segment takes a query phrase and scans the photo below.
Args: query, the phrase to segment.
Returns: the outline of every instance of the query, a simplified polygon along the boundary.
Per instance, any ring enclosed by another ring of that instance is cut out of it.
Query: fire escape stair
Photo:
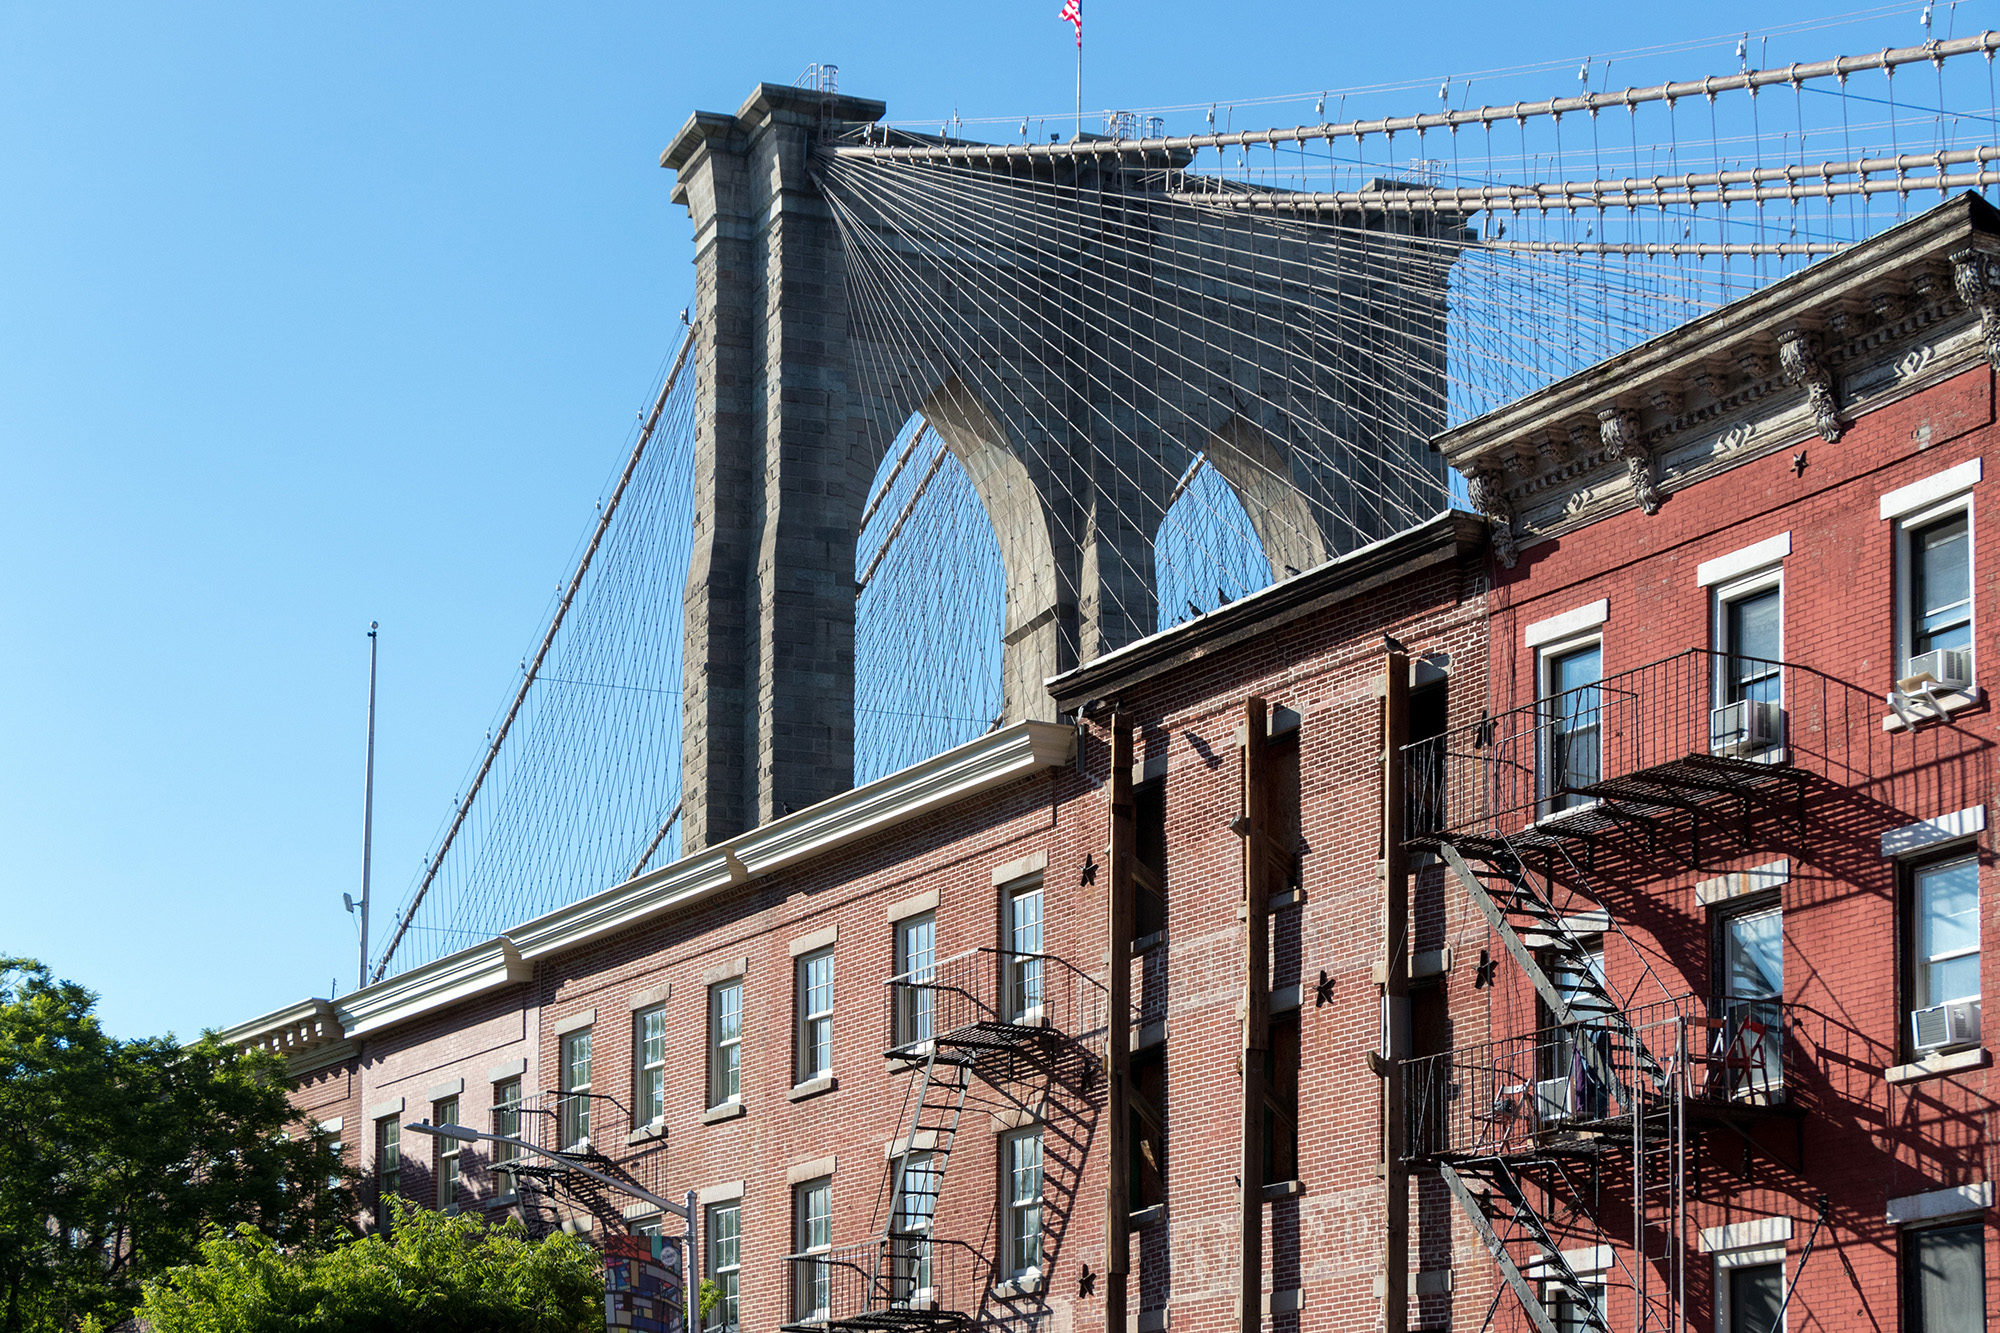
[[[1507,1158],[1483,1157],[1442,1164],[1438,1167],[1449,1191],[1489,1251],[1502,1275],[1539,1333],[1611,1333],[1600,1302],[1578,1276],[1528,1198],[1523,1181]],[[1501,1233],[1502,1227],[1528,1242],[1539,1256],[1532,1276],[1522,1273]],[[1572,1317],[1559,1328],[1534,1284],[1535,1280],[1566,1294]]]
[[[1451,841],[1443,841],[1438,850],[1509,953],[1528,978],[1557,1025],[1612,1032],[1631,1053],[1632,1062],[1647,1086],[1638,1089],[1628,1086],[1597,1043],[1581,1039],[1577,1046],[1590,1075],[1603,1087],[1616,1090],[1621,1104],[1634,1109],[1641,1100],[1663,1094],[1670,1083],[1668,1072],[1642,1044],[1627,1019],[1624,1004],[1590,965],[1588,949],[1533,879],[1521,859],[1506,848],[1479,855],[1483,870],[1477,870]],[[1524,936],[1538,936],[1539,945],[1531,949]],[[1566,984],[1558,987],[1550,971],[1563,975]]]

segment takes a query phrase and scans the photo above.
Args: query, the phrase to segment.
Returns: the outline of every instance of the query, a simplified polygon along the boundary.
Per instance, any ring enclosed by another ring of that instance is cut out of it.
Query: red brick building
[[[1071,1329],[1680,1328],[1762,1333],[1789,1295],[1788,1327],[1953,1329],[1982,1326],[1992,1255],[1989,1066],[1978,1015],[1992,713],[1974,666],[1995,564],[1981,489],[2000,339],[2000,217],[1968,197],[1439,439],[1485,518],[1452,512],[1048,682],[1066,724],[1023,723],[715,846],[414,972],[235,1027],[228,1036],[290,1051],[302,1110],[380,1190],[592,1233],[660,1225],[647,1208],[566,1168],[581,1163],[668,1198],[696,1195],[698,1264],[731,1294],[720,1323],[755,1329],[973,1323]],[[554,1157],[411,1133],[425,1119],[518,1135]]]

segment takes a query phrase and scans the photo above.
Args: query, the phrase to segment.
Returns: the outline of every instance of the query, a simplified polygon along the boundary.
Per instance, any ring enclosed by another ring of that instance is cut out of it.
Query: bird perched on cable
[[[1387,651],[1407,655],[1410,651],[1407,645],[1392,635],[1385,633],[1383,637],[1384,645]]]

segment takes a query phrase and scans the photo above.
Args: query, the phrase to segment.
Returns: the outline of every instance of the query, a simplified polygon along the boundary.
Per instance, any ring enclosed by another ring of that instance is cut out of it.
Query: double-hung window
[[[1783,595],[1780,568],[1773,567],[1714,589],[1716,662],[1715,703],[1711,718],[1711,749],[1717,754],[1750,757],[1782,744],[1782,711]]]
[[[1599,781],[1602,770],[1602,644],[1594,641],[1543,649],[1540,660],[1540,740],[1541,798],[1544,813],[1556,813],[1590,803],[1583,791]]]
[[[892,1238],[895,1284],[891,1297],[895,1304],[907,1304],[916,1298],[916,1294],[932,1286],[931,1261],[931,1239],[932,1221],[941,1179],[930,1154],[913,1154],[903,1160],[896,1210],[895,1233]]]
[[[1910,1011],[1914,1016],[1958,1001],[1978,999],[1981,992],[1980,970],[1979,867],[1977,854],[1971,852],[1913,866],[1908,873]],[[1971,1044],[1977,1033],[1964,1040],[1953,1039],[1946,1024],[1940,1019],[1944,1041],[1921,1041],[1926,1046]],[[1913,1028],[1925,1027],[1920,1019]]]
[[[932,1039],[935,991],[931,984],[935,957],[935,916],[930,912],[898,921],[894,928],[894,1045],[920,1045]]]
[[[831,1075],[834,989],[834,954],[830,948],[799,957],[796,963],[796,998],[798,1017],[795,1083],[804,1084]]]
[[[708,1021],[709,1045],[708,1059],[709,1107],[714,1108],[740,1100],[740,1074],[743,990],[741,979],[716,983],[709,988]]]
[[[377,1199],[377,1226],[386,1229],[390,1219],[389,1200],[400,1192],[401,1174],[400,1125],[397,1116],[388,1116],[375,1122],[375,1156]]]
[[[1718,925],[1720,1000],[1722,1025],[1715,1034],[1729,1096],[1772,1093],[1782,1089],[1784,962],[1782,906],[1772,903],[1732,912],[1720,918]]]
[[[559,1117],[561,1146],[566,1151],[584,1144],[591,1134],[592,1031],[589,1027],[562,1035],[560,1043],[560,1095]]]
[[[707,1210],[708,1266],[707,1276],[715,1285],[719,1297],[709,1313],[706,1327],[709,1333],[738,1333],[740,1289],[740,1202],[710,1204]]]
[[[441,1211],[455,1210],[460,1202],[460,1153],[463,1143],[460,1139],[438,1135],[433,1138],[435,1158],[434,1175],[436,1190],[436,1207]],[[435,1125],[456,1125],[459,1118],[459,1098],[451,1097],[433,1103],[431,1122]]]
[[[1972,647],[1972,611],[1969,514],[1962,510],[1906,529],[1910,594],[1907,609],[1909,658],[1940,649],[1960,649]]]
[[[1007,890],[1003,904],[1003,950],[1002,955],[1003,1009],[1009,1022],[1032,1025],[1043,1022],[1043,913],[1044,899],[1042,882],[1038,879]]]
[[[521,1079],[517,1076],[493,1082],[493,1103],[491,1113],[492,1133],[506,1138],[519,1139],[521,1127]],[[518,1159],[519,1150],[513,1143],[494,1143],[493,1148],[493,1160],[496,1170],[507,1167]]]
[[[825,1321],[830,1310],[833,1269],[824,1257],[831,1248],[831,1178],[821,1178],[796,1186],[794,1194],[795,1256],[793,1260],[793,1311],[796,1322]]]
[[[1002,1149],[1003,1259],[1005,1272],[1015,1281],[1037,1279],[1041,1275],[1042,1137],[1039,1127],[1007,1136]]]
[[[640,1010],[634,1017],[635,1080],[635,1122],[639,1128],[661,1124],[664,1120],[666,1045],[665,1010],[663,1004]]]

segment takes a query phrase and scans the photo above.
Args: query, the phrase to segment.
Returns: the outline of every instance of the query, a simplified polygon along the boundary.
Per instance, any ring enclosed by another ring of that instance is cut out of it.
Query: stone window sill
[[[713,1124],[735,1119],[747,1114],[747,1109],[741,1101],[731,1101],[704,1111],[701,1120],[702,1124]]]
[[[1135,1231],[1147,1229],[1162,1222],[1165,1216],[1165,1204],[1155,1204],[1148,1207],[1132,1211],[1128,1216],[1128,1228]]]
[[[838,1085],[835,1077],[829,1074],[793,1086],[787,1094],[788,1100],[795,1103],[835,1090]]]
[[[496,1210],[513,1206],[518,1201],[515,1192],[510,1191],[489,1198],[482,1201],[481,1206],[489,1210]]]
[[[1262,1198],[1266,1201],[1274,1201],[1302,1196],[1306,1191],[1303,1182],[1297,1179],[1266,1184],[1262,1189]]]
[[[667,1137],[667,1128],[663,1122],[655,1122],[634,1130],[625,1137],[625,1145],[629,1147]]]
[[[1044,1286],[1042,1274],[1032,1272],[1023,1276],[995,1283],[991,1291],[996,1299],[1011,1300],[1040,1293]]]
[[[1920,696],[1913,697],[1906,707],[1909,714],[1920,723],[1945,718],[1983,702],[1983,690],[1975,686],[1966,691],[1940,692],[1936,697],[1936,704]],[[1904,719],[1893,710],[1881,720],[1882,730],[1886,732],[1907,730]]]
[[[1934,1053],[1918,1061],[1888,1068],[1884,1072],[1885,1081],[1891,1084],[1904,1084],[1964,1071],[1989,1067],[1992,1062],[1991,1052],[1983,1048],[1973,1048],[1947,1053]]]

